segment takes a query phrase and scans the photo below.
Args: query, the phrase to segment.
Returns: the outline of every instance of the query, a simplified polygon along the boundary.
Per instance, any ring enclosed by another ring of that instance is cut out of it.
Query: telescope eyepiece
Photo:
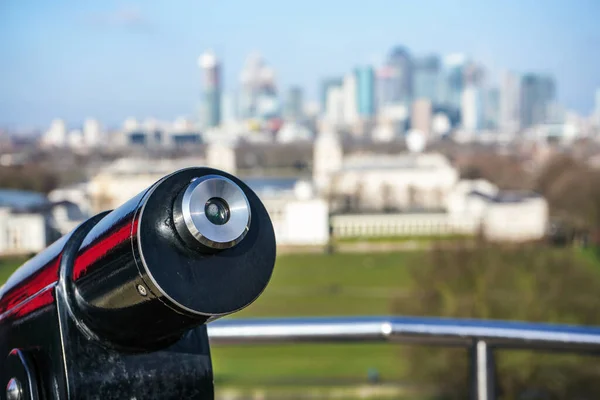
[[[230,248],[238,244],[246,235],[249,229],[251,218],[251,212],[249,202],[242,189],[235,183],[226,177],[217,175],[207,175],[195,179],[177,196],[173,209],[173,220],[178,234],[186,244],[192,247],[202,247],[209,252],[213,252]]]
[[[216,225],[222,225],[227,223],[230,217],[230,209],[228,203],[224,199],[217,197],[213,197],[206,202],[205,207],[205,214],[208,220],[212,223]]]

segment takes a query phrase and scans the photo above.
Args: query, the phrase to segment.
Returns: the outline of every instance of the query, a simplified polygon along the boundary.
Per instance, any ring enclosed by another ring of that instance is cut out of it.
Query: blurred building
[[[521,100],[520,91],[520,77],[513,73],[509,72],[504,72],[501,77],[500,92],[500,105],[499,128],[506,132],[517,132],[520,128],[520,104]]]
[[[451,124],[450,120],[446,114],[438,112],[433,117],[431,130],[433,135],[438,138],[446,135],[450,132],[451,128]]]
[[[427,137],[431,134],[432,114],[432,103],[430,99],[422,98],[421,99],[415,100],[412,106],[411,127],[423,133]]]
[[[406,210],[423,209],[438,209],[443,207],[444,197],[458,179],[458,173],[443,156],[436,154],[397,154],[391,155],[360,153],[344,155],[338,135],[334,130],[322,132],[315,142],[313,160],[313,178],[318,189],[332,200],[332,210],[339,212],[345,209],[368,210],[402,209]]]
[[[329,240],[329,212],[327,202],[323,199],[316,196],[311,183],[293,178],[251,178],[243,180],[258,196],[265,206],[272,221],[278,246],[311,245],[326,245]]]
[[[42,146],[49,147],[65,147],[67,144],[67,129],[65,121],[61,119],[56,119],[51,122],[51,124],[49,128],[42,137],[41,142]]]
[[[428,56],[416,58],[414,62],[414,99],[429,99],[431,103],[436,105],[440,103],[440,80],[441,66],[439,57],[435,55],[430,55]]]
[[[238,103],[240,117],[244,119],[257,118],[261,119],[271,117],[279,111],[279,103],[277,97],[277,91],[275,79],[275,72],[272,67],[267,66],[262,56],[257,53],[251,53],[246,61],[240,76],[241,89],[240,96]]]
[[[330,86],[327,92],[327,96],[324,119],[330,124],[334,126],[339,126],[344,123],[344,94],[341,86]]]
[[[43,215],[35,213],[16,212],[9,208],[0,208],[0,254],[5,255],[37,253],[45,248],[48,244],[45,220]]]
[[[284,109],[284,117],[288,120],[299,121],[303,120],[304,114],[304,99],[303,92],[301,88],[296,86],[288,89]]]
[[[99,121],[95,119],[89,118],[84,121],[83,130],[83,144],[87,147],[95,147],[103,143],[102,136],[102,127]]]
[[[205,127],[215,127],[220,125],[221,121],[221,77],[220,66],[217,58],[212,51],[207,51],[199,57],[198,64],[202,72],[202,84],[203,88],[202,105],[202,122]]]
[[[67,146],[71,149],[73,150],[82,149],[85,147],[85,140],[83,131],[79,129],[73,129],[68,132],[67,137]]]
[[[393,48],[388,57],[384,67],[387,71],[381,78],[381,105],[398,104],[410,105],[413,97],[413,62],[409,52],[405,47],[400,46]]]
[[[314,135],[312,131],[307,127],[295,121],[291,121],[284,124],[278,132],[277,135],[277,142],[283,144],[287,144],[301,142],[309,142],[314,139]]]
[[[228,93],[224,93],[221,97],[221,124],[226,124],[235,123],[238,119],[237,108],[236,97]]]
[[[142,124],[129,120],[124,124],[124,128],[115,135],[115,139],[109,144],[114,147],[136,147],[154,149],[170,149],[193,146],[197,146],[203,143],[203,133],[190,121],[183,118],[179,118],[172,123],[167,123],[149,120]]]
[[[357,106],[360,117],[367,119],[373,118],[376,110],[375,101],[375,72],[372,66],[364,66],[356,69],[355,71],[357,94]]]
[[[342,87],[342,78],[328,78],[321,81],[320,94],[320,99],[321,109],[324,114],[327,108],[327,100],[329,91],[331,87]]]
[[[390,126],[393,131],[393,136],[394,138],[403,136],[408,126],[408,122],[412,116],[411,113],[415,109],[409,109],[405,104],[393,104],[385,106],[379,110],[378,115],[379,122]],[[424,102],[420,104],[424,107]],[[375,133],[372,136],[377,137]]]
[[[233,175],[237,174],[236,154],[233,146],[224,142],[215,142],[206,147],[206,166],[224,171]],[[194,166],[200,166],[204,164],[197,164]],[[201,162],[199,160],[195,162]]]
[[[460,181],[458,171],[442,154],[417,152],[419,147],[414,147],[415,152],[390,155],[358,153],[354,154],[344,154],[337,135],[331,131],[319,137],[315,143],[313,165],[313,175],[316,186],[324,197],[328,198],[332,214],[331,221],[333,237],[357,237],[431,235],[435,236],[456,234],[473,235],[481,233],[491,240],[510,241],[537,240],[545,235],[548,218],[547,203],[543,198],[532,193],[503,192],[487,181]]]
[[[87,188],[88,182],[83,182],[55,189],[48,194],[48,200],[53,203],[64,203],[66,202],[76,204],[84,215],[91,216],[94,212],[91,205],[91,202]]]
[[[463,90],[462,97],[461,111],[462,127],[468,132],[476,132],[482,129],[484,116],[483,103],[481,93],[481,89],[477,86],[473,84],[468,84],[466,88]]]
[[[520,111],[521,127],[527,128],[533,125],[539,124],[547,122],[549,106],[554,102],[555,96],[555,84],[553,79],[549,77],[535,74],[527,74],[522,77],[521,84]]]
[[[490,88],[485,90],[484,103],[484,120],[483,127],[486,129],[490,129],[494,130],[499,127],[500,119],[500,91],[496,88]]]
[[[468,65],[466,56],[462,54],[451,54],[453,55],[446,56],[443,61],[443,74],[441,86],[441,101],[445,106],[454,111],[461,109],[462,101],[462,94],[465,87],[465,80],[467,65]]]
[[[61,236],[70,231],[87,217],[75,204],[66,201],[52,202],[40,193],[1,189],[0,194],[0,255],[30,254],[39,252]]]
[[[345,124],[349,125],[353,125],[357,123],[359,119],[357,89],[357,80],[355,74],[347,74],[343,80],[342,86],[343,108],[343,116]]]

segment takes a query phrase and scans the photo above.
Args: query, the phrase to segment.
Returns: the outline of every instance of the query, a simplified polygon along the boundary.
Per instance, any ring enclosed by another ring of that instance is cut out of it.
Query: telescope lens
[[[222,250],[233,247],[243,239],[248,231],[251,219],[249,202],[242,188],[228,178],[218,175],[206,175],[191,181],[185,190],[178,196],[173,208],[173,220],[176,228],[181,238],[192,246],[196,246],[198,242],[209,249]]]
[[[228,205],[226,201],[221,198],[215,197],[208,200],[205,205],[205,214],[207,218],[212,224],[217,225],[223,225],[229,221],[230,215],[230,210]]]

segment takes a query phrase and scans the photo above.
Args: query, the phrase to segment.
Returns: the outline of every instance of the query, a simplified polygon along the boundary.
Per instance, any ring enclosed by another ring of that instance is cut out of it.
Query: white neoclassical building
[[[545,236],[548,219],[548,207],[544,198],[533,193],[517,192],[502,192],[493,184],[484,180],[461,180],[457,169],[442,154],[414,152],[391,155],[361,153],[345,155],[336,133],[330,130],[320,135],[315,142],[313,164],[313,174],[315,185],[322,196],[328,198],[332,209],[331,224],[333,237],[407,236],[420,235],[472,235],[480,233],[491,240],[508,241],[536,240]]]
[[[443,155],[434,153],[405,153],[392,155],[363,153],[344,155],[340,141],[335,132],[326,130],[315,142],[313,158],[313,175],[316,186],[321,194],[331,199],[333,211],[343,211],[350,209],[374,211],[395,210],[402,211],[445,209],[448,196],[459,180],[458,172]]]

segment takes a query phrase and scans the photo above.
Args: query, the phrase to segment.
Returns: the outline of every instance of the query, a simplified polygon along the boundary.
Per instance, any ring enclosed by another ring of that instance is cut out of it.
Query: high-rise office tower
[[[198,64],[202,71],[203,100],[202,103],[202,122],[205,127],[215,127],[221,124],[221,87],[220,66],[218,60],[212,51],[207,51],[199,57]]]
[[[521,124],[523,128],[547,122],[549,106],[553,103],[555,96],[555,85],[554,80],[550,77],[534,74],[526,74],[521,81],[521,94],[520,98]]]
[[[469,84],[464,90],[462,94],[461,115],[463,128],[469,132],[476,132],[482,128],[483,122],[483,105],[481,93],[481,89],[477,86],[473,84]]]
[[[438,56],[433,55],[417,58],[414,60],[414,68],[413,75],[414,79],[413,86],[413,95],[415,100],[422,99],[429,99],[434,104],[438,104],[440,95],[440,61]]]
[[[261,118],[271,114],[276,113],[279,107],[275,79],[275,71],[270,67],[265,64],[262,56],[258,53],[251,53],[246,60],[240,76],[240,82],[241,86],[239,102],[239,110],[241,118]]]
[[[302,88],[295,86],[288,89],[284,107],[284,115],[286,119],[297,121],[301,120],[303,117],[303,110],[304,106],[303,93]]]
[[[375,113],[375,73],[373,67],[369,66],[356,68],[355,72],[357,93],[357,107],[360,117],[368,119],[374,117]]]
[[[320,96],[320,100],[321,108],[322,112],[326,113],[328,91],[331,87],[342,86],[342,78],[328,78],[321,81]]]
[[[412,105],[411,128],[419,131],[423,133],[427,137],[431,134],[432,112],[432,103],[430,99],[425,98],[421,98],[415,100]]]
[[[102,129],[100,124],[98,120],[89,118],[84,121],[83,130],[83,141],[85,146],[92,147],[99,145],[101,143],[101,139]]]
[[[520,128],[520,77],[513,73],[507,71],[502,74],[500,88],[500,103],[499,128],[506,132],[517,132]]]
[[[221,97],[221,123],[225,124],[233,122],[237,120],[237,104],[236,102],[237,98],[229,93],[223,93]]]
[[[462,54],[454,54],[444,57],[442,89],[442,104],[452,111],[460,110],[462,106],[462,94],[465,87],[465,79],[467,63],[467,58]]]
[[[325,119],[331,126],[335,127],[340,125],[344,123],[344,99],[343,95],[342,86],[330,86],[327,92],[327,95],[325,111]]]
[[[345,76],[343,80],[342,87],[342,92],[344,107],[343,111],[344,123],[351,125],[357,122],[359,118],[358,110],[357,91],[357,82],[355,74],[350,73]]]
[[[412,101],[413,95],[413,63],[410,54],[406,48],[399,46],[391,51],[385,64],[385,68],[390,72],[381,77],[380,85],[381,87],[381,104],[385,105],[402,103],[408,105]]]
[[[56,119],[51,122],[50,128],[46,131],[42,140],[42,144],[46,146],[50,146],[61,147],[66,146],[67,142],[67,127],[65,121],[61,119]]]
[[[491,129],[497,129],[499,125],[500,117],[500,91],[496,88],[490,88],[484,91],[485,95],[483,100],[484,106],[484,128]]]

